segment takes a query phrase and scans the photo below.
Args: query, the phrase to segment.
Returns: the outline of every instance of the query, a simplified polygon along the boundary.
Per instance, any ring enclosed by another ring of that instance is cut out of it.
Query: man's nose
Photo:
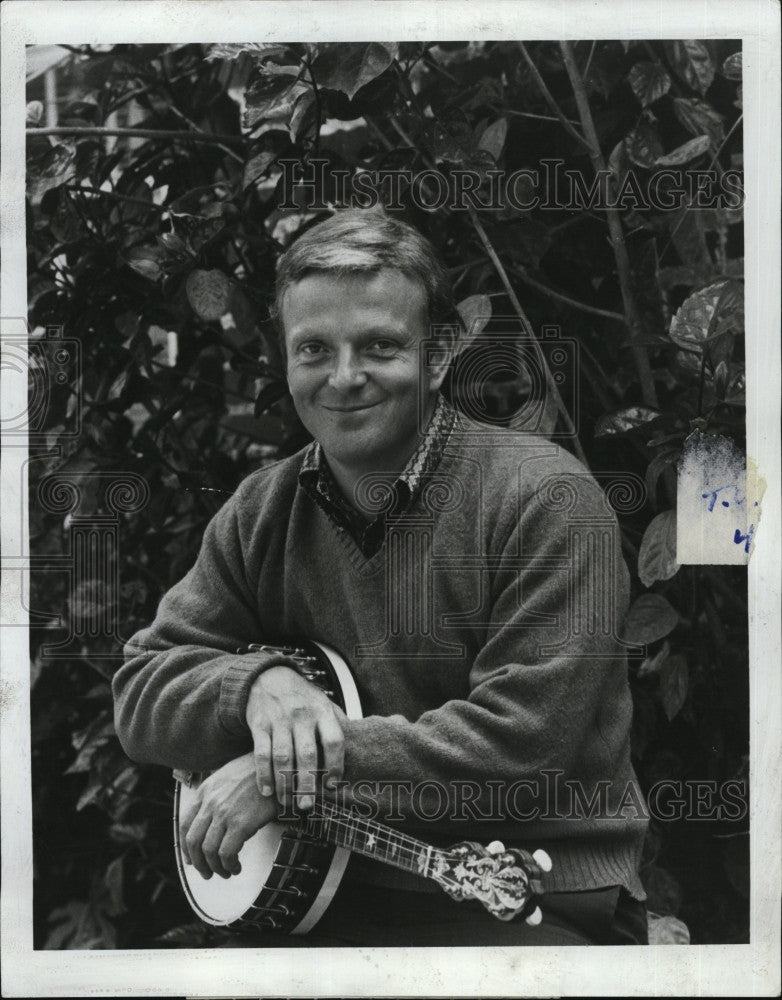
[[[362,367],[360,358],[356,356],[354,352],[346,349],[339,352],[335,360],[335,364],[329,375],[329,383],[331,387],[338,391],[342,392],[363,386],[367,380],[366,374]]]

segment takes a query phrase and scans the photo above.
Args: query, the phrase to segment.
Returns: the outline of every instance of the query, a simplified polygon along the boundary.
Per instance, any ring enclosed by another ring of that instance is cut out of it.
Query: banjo
[[[312,810],[294,823],[270,822],[245,842],[239,854],[242,872],[227,879],[204,879],[192,865],[185,865],[180,844],[180,812],[188,809],[205,774],[182,776],[178,772],[174,798],[174,843],[178,872],[185,895],[196,916],[210,925],[240,930],[255,927],[302,935],[313,928],[334,898],[352,851],[436,882],[454,901],[477,900],[494,916],[506,921],[522,915],[531,925],[539,923],[542,915],[536,901],[542,896],[541,875],[552,867],[547,852],[507,849],[497,840],[485,848],[474,842],[462,842],[449,849],[438,848],[331,802],[318,798]],[[358,691],[347,664],[334,650],[317,642],[305,641],[298,647],[253,644],[240,652],[276,652],[293,659],[300,674],[316,685],[351,718],[362,717]]]

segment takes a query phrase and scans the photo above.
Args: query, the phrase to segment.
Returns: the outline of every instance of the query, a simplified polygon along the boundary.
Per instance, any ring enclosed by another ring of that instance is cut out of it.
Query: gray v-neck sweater
[[[357,800],[371,798],[377,816],[436,844],[466,839],[548,849],[554,864],[543,885],[549,891],[587,890],[618,884],[644,899],[637,868],[648,818],[630,760],[631,705],[625,651],[617,635],[628,604],[628,574],[621,556],[618,526],[605,496],[583,466],[562,449],[541,438],[480,426],[460,417],[438,466],[405,516],[389,526],[384,546],[369,559],[304,491],[298,481],[303,452],[250,475],[210,523],[194,568],[163,597],[154,623],[132,638],[114,682],[117,733],[131,759],[186,770],[211,770],[253,748],[244,713],[250,688],[261,671],[285,659],[269,654],[236,655],[250,643],[315,639],[338,649],[350,664],[360,692],[365,718],[345,721],[346,776]]]

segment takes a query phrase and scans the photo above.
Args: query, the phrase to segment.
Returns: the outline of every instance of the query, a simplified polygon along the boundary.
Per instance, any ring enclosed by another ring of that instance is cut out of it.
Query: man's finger
[[[238,875],[241,871],[241,865],[238,855],[247,839],[253,834],[240,827],[238,828],[229,828],[224,835],[218,853],[223,867],[230,875]]]
[[[275,789],[277,799],[280,804],[290,806],[293,801],[294,755],[292,735],[288,726],[284,724],[275,727],[272,733],[272,758],[274,771]]]
[[[219,850],[225,834],[225,827],[214,816],[212,822],[203,840],[202,849],[203,854],[209,867],[214,873],[223,878],[229,878],[229,872],[224,868],[219,854]]]
[[[209,828],[211,821],[211,816],[200,810],[188,830],[186,841],[187,851],[192,863],[198,872],[206,879],[211,878],[212,871],[204,856],[202,848],[203,840]]]
[[[265,731],[253,731],[254,749],[254,757],[257,787],[262,796],[269,797],[274,793],[274,772],[272,758],[272,744],[271,735]]]
[[[296,803],[299,809],[307,810],[313,807],[315,798],[317,775],[317,746],[315,728],[313,721],[309,719],[296,724],[293,735],[296,766]]]
[[[323,766],[325,770],[327,782],[331,779],[338,780],[342,778],[344,767],[344,738],[342,730],[333,713],[329,709],[319,720],[318,726],[319,738],[323,756]]]

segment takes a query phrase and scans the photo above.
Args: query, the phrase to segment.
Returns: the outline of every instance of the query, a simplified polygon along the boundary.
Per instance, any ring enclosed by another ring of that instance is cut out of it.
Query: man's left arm
[[[627,608],[628,574],[620,553],[619,528],[592,478],[577,476],[577,500],[569,515],[549,509],[538,492],[524,506],[522,517],[503,545],[501,567],[493,577],[491,613],[486,642],[471,667],[469,697],[449,701],[411,721],[400,715],[342,721],[345,740],[345,778],[354,781],[411,783],[437,781],[450,798],[454,783],[472,781],[485,790],[487,780],[540,782],[541,772],[552,767],[570,775],[611,775],[615,756],[626,741],[631,709],[625,659],[614,636]],[[534,560],[520,571],[517,556],[534,550]],[[601,540],[597,545],[590,543],[590,527]],[[573,534],[568,525],[578,522],[582,530]]]

